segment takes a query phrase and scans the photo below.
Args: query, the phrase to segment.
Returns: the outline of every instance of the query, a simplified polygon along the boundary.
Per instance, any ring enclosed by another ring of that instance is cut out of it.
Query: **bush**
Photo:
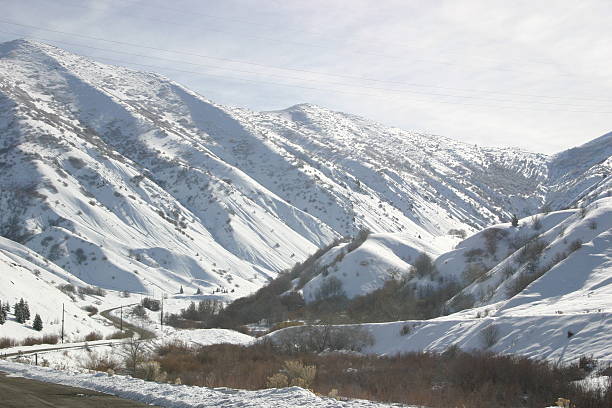
[[[436,274],[436,270],[435,266],[431,257],[425,253],[422,253],[416,258],[413,266],[413,270],[416,275],[421,278],[428,276],[432,276]]]
[[[23,346],[27,346],[38,345],[43,344],[42,339],[43,338],[27,337],[21,341],[21,345]]]
[[[277,373],[267,378],[266,387],[269,388],[283,388],[288,387],[288,378],[285,374],[281,373]]]
[[[466,267],[462,274],[462,278],[466,284],[471,284],[472,282],[479,281],[486,277],[488,270],[483,264],[475,263],[469,263]]]
[[[59,337],[58,335],[48,334],[42,336],[42,343],[45,344],[56,344],[58,343],[60,338]]]
[[[118,330],[106,336],[106,339],[110,340],[115,339],[120,339],[129,338],[133,337],[134,333],[133,332],[129,330],[121,331]]]
[[[305,389],[309,389],[316,375],[316,366],[305,366],[301,361],[285,361],[284,368],[279,372],[267,378],[267,388],[283,388],[289,386],[297,386]]]
[[[502,271],[503,277],[506,279],[512,276],[516,271],[509,262],[507,262],[504,267]]]
[[[487,228],[483,233],[484,238],[485,242],[485,246],[487,251],[490,255],[494,255],[497,250],[499,240],[504,237],[508,234],[506,230],[504,230],[497,228]]]
[[[581,356],[579,360],[578,367],[586,371],[586,372],[590,372],[594,370],[597,366],[597,360],[594,359],[593,356]]]
[[[89,313],[88,314],[90,317],[98,313],[98,309],[94,306],[92,305],[88,305],[82,308],[84,310]]]
[[[315,300],[320,300],[335,297],[342,297],[346,295],[343,289],[343,284],[337,277],[331,276],[324,279],[317,291],[315,295]]]
[[[161,304],[159,300],[154,299],[147,297],[146,297],[142,299],[141,304],[144,308],[148,309],[154,312],[159,311],[160,311],[161,307]]]
[[[484,250],[480,248],[476,248],[465,251],[464,255],[466,259],[467,262],[470,263],[474,262],[478,259],[482,257],[484,254]]]
[[[472,294],[468,293],[461,292],[452,298],[450,305],[453,311],[458,311],[468,309],[474,306],[475,302],[475,298]]]
[[[84,337],[84,341],[88,342],[93,341],[102,340],[103,338],[102,334],[101,333],[96,331],[92,331]]]
[[[531,261],[537,261],[544,250],[548,246],[547,242],[541,239],[535,239],[528,242],[523,246],[519,252],[517,259],[519,263],[525,263]]]
[[[0,337],[0,349],[7,348],[15,347],[19,344],[18,343],[15,339],[7,337]]]
[[[78,291],[80,295],[99,296],[102,297],[106,296],[106,291],[101,288],[92,286],[88,286],[86,287],[80,287],[79,286]]]
[[[147,357],[149,353],[145,342],[131,338],[130,340],[122,344],[119,354],[123,359],[123,363],[127,371],[133,376],[137,375],[139,366],[149,359]]]
[[[148,319],[148,316],[145,309],[142,305],[137,305],[131,310],[131,314],[136,317],[143,319]]]
[[[568,250],[570,253],[575,251],[581,248],[583,244],[582,240],[578,239],[576,239],[569,244],[568,249]]]
[[[178,328],[186,329],[189,328],[202,328],[212,326],[216,318],[223,310],[223,303],[218,300],[211,300],[207,299],[198,302],[197,307],[195,302],[191,302],[189,306],[185,309],[182,309],[179,314],[167,314],[165,320],[168,325]]]
[[[168,373],[170,381],[180,378],[182,384],[212,387],[225,387],[255,390],[270,387],[290,386],[290,373],[297,373],[296,378],[313,378],[308,388],[321,395],[332,394],[344,398],[356,398],[399,403],[413,406],[486,408],[495,407],[512,407],[539,408],[550,405],[560,396],[567,398],[581,408],[609,407],[611,387],[602,393],[594,392],[576,381],[584,377],[585,373],[577,365],[561,366],[520,356],[498,355],[482,352],[466,353],[454,346],[443,353],[409,353],[385,356],[361,355],[353,353],[288,353],[270,343],[263,342],[251,346],[231,345],[213,345],[180,350],[156,358],[162,370]],[[316,367],[316,372],[303,374],[306,366]],[[298,361],[294,369],[286,363]]]
[[[287,374],[290,386],[296,386],[307,389],[310,387],[315,378],[316,372],[316,366],[308,366],[299,361],[286,361],[284,365],[284,369],[283,371]]]
[[[353,239],[346,247],[347,249],[347,253],[349,253],[353,251],[363,244],[371,233],[371,231],[367,229],[361,229],[358,233]]]
[[[167,378],[167,374],[163,371],[161,369],[160,363],[156,361],[147,361],[140,364],[137,369],[137,377],[143,379],[147,381],[165,382]]]
[[[405,324],[401,327],[400,331],[400,335],[403,336],[405,336],[411,333],[412,331],[412,329],[411,325],[407,324]]]
[[[485,349],[488,349],[495,345],[498,341],[500,336],[499,330],[497,326],[492,324],[481,330],[479,334],[480,341],[482,345]]]
[[[94,351],[90,351],[87,355],[85,359],[80,362],[81,367],[90,370],[104,372],[109,372],[110,369],[114,372],[118,371],[120,367],[120,362],[116,359],[112,353],[99,354]]]
[[[315,352],[344,350],[353,351],[360,351],[365,347],[373,345],[375,340],[372,334],[365,328],[358,326],[342,326],[321,325],[317,326],[302,326],[289,328],[279,332],[272,339],[278,347],[288,352]]]
[[[465,239],[467,236],[467,234],[465,230],[463,229],[450,229],[448,232],[449,235],[452,235],[462,239]]]
[[[537,277],[536,275],[530,275],[523,272],[508,284],[506,288],[506,294],[508,298],[510,298],[518,294],[527,287],[530,283],[534,281]]]

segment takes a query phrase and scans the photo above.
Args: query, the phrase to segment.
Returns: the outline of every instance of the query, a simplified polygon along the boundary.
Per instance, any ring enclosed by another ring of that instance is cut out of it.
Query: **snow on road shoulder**
[[[378,407],[401,406],[397,404],[385,404],[362,400],[339,401],[331,398],[317,396],[311,392],[298,387],[252,391],[223,388],[211,388],[151,382],[120,375],[111,376],[101,373],[84,373],[59,371],[48,368],[27,365],[0,360],[0,370],[11,375],[42,381],[83,388],[116,395],[116,396],[149,404],[158,405],[170,408],[209,407],[297,407],[301,406],[316,407]]]

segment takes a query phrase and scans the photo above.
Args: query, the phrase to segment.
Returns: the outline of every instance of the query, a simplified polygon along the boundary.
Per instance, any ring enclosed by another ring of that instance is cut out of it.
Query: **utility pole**
[[[123,331],[123,327],[122,310],[122,304],[120,307],[120,331]]]
[[[163,328],[163,303],[164,299],[163,294],[162,292],[161,303],[160,320],[160,324],[162,330]]]
[[[64,315],[65,311],[64,304],[62,304],[62,322],[61,335],[61,339],[62,345],[64,342]]]

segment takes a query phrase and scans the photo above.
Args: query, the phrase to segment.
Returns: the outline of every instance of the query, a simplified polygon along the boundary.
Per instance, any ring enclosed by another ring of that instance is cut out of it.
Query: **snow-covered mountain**
[[[0,44],[0,235],[19,242],[89,284],[112,289],[142,292],[202,289],[206,293],[221,289],[233,298],[250,293],[321,246],[365,228],[377,233],[397,233],[440,254],[452,240],[443,238],[452,229],[472,232],[507,219],[513,213],[526,217],[547,203],[553,210],[579,204],[607,191],[611,182],[611,135],[552,157],[509,148],[484,148],[433,135],[419,134],[385,126],[365,119],[311,105],[298,105],[276,112],[258,112],[218,105],[172,81],[155,74],[101,64],[42,43],[20,40]],[[379,244],[392,248],[391,240]]]
[[[362,326],[374,336],[376,342],[366,351],[378,354],[389,354],[424,350],[440,352],[454,345],[466,350],[488,348],[494,352],[523,355],[565,363],[575,361],[581,356],[589,355],[608,361],[612,345],[612,197],[603,196],[583,208],[557,211],[521,219],[516,227],[508,223],[491,226],[459,242],[453,250],[445,252],[401,234],[372,234],[358,247],[348,252],[346,242],[333,247],[317,260],[313,269],[321,271],[300,288],[297,279],[293,281],[307,303],[320,301],[322,290],[331,280],[336,281],[334,294],[342,292],[351,300],[375,291],[391,280],[401,280],[402,287],[424,295],[423,301],[431,303],[429,295],[450,282],[456,282],[458,290],[448,299],[439,312],[456,312],[426,320],[413,320],[384,323],[367,323]],[[433,259],[433,267],[420,276],[414,269],[415,261],[423,252]],[[494,326],[495,335],[489,344],[483,344],[483,335]],[[297,327],[270,334],[271,339],[281,339]],[[368,303],[372,307],[389,307],[380,301]],[[403,302],[410,303],[410,296],[405,296]]]

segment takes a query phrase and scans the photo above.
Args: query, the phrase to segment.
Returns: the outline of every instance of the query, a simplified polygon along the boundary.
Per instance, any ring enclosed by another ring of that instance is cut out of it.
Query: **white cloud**
[[[208,59],[69,36],[0,22],[0,42],[18,37],[12,32],[39,38],[62,41],[176,60],[180,63],[145,58],[60,43],[55,45],[83,54],[160,67],[153,69],[181,82],[215,101],[259,110],[278,109],[305,101],[360,115],[406,129],[441,134],[472,143],[501,146],[510,145],[550,153],[581,144],[610,130],[610,120],[612,113],[612,77],[609,73],[612,5],[609,1],[435,1],[316,1],[302,2],[272,1],[132,1],[107,0],[92,2],[36,0],[3,4],[3,19],[38,27],[228,59],[247,61],[264,65],[340,75],[328,76],[299,71],[287,71],[216,59]],[[210,76],[176,72],[172,68],[218,75]],[[237,81],[226,77],[245,78],[263,83]],[[223,69],[213,69],[189,64],[213,65]],[[396,91],[375,90],[371,88],[389,88]],[[346,77],[378,79],[374,81]]]

